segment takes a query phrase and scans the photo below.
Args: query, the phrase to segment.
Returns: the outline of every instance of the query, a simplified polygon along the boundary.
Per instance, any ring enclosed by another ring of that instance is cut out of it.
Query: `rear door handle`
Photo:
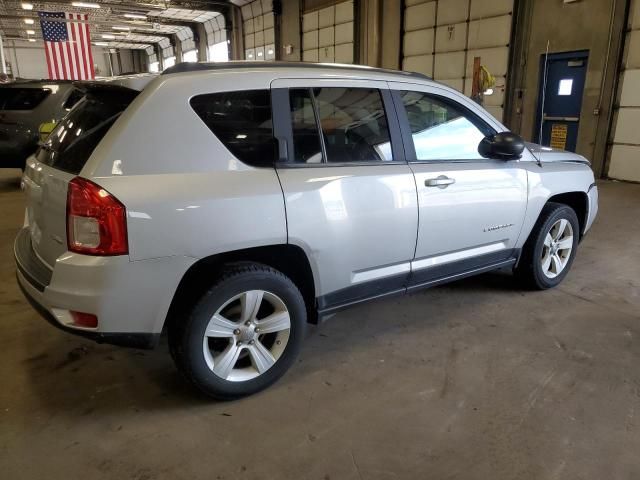
[[[442,175],[441,175],[436,178],[433,178],[425,180],[425,187],[437,187],[442,189],[446,188],[450,185],[455,183],[455,179]]]

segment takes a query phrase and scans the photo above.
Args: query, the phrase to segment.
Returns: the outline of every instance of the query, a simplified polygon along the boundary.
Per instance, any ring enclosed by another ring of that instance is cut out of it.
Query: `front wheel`
[[[236,264],[228,267],[210,289],[196,304],[188,317],[172,322],[169,334],[171,353],[179,369],[199,390],[214,398],[227,400],[255,393],[272,384],[286,372],[298,355],[303,340],[306,323],[306,309],[302,295],[290,279],[281,273],[267,266],[258,264]]]
[[[547,289],[558,285],[568,273],[576,254],[579,237],[579,223],[574,210],[566,205],[555,203],[548,203],[543,209],[523,249],[521,260],[515,274],[527,285],[536,289]]]

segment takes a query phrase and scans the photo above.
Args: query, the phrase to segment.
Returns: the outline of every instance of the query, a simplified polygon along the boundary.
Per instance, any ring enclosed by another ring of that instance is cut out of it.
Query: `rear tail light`
[[[123,204],[108,192],[92,182],[80,177],[76,177],[69,183],[67,201],[67,241],[69,251],[85,254],[103,256],[122,255],[128,253],[128,245],[126,223],[126,210]]]
[[[96,315],[82,312],[70,311],[70,314],[73,320],[73,326],[85,328],[97,328],[98,324],[98,319]]]

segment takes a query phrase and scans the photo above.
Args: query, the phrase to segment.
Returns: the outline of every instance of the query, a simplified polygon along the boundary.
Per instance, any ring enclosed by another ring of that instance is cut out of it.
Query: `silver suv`
[[[483,109],[459,93],[420,75],[349,66],[266,63],[232,63],[223,65],[185,64],[172,67],[139,92],[116,85],[95,85],[28,162],[24,178],[27,201],[25,224],[15,243],[18,282],[35,307],[57,327],[102,342],[141,347],[154,347],[162,331],[167,330],[171,353],[179,369],[200,391],[223,400],[253,393],[273,383],[291,366],[301,347],[307,322],[314,323],[342,308],[371,299],[409,292],[508,266],[524,281],[539,290],[556,286],[567,275],[580,240],[592,225],[597,209],[597,190],[589,163],[580,155],[525,144]]]

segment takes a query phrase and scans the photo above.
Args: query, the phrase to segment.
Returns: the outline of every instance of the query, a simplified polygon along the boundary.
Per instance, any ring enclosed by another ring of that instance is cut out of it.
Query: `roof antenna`
[[[538,139],[541,150],[542,147],[542,138],[544,118],[546,93],[547,79],[548,67],[549,41],[548,39],[547,43],[544,62],[543,69],[543,83],[541,103],[540,121],[539,128],[539,134]],[[539,152],[540,157],[536,157],[539,166],[542,167],[541,158],[541,152]]]

